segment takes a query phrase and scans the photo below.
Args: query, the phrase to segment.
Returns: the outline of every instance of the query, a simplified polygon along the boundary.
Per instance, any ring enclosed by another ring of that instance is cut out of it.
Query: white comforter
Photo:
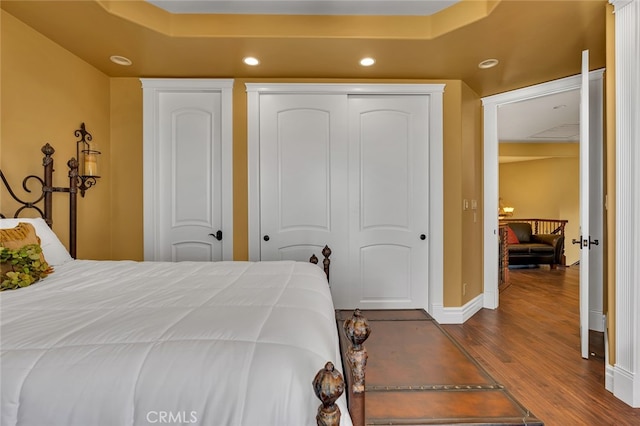
[[[322,271],[315,265],[292,262],[243,262],[193,263],[73,261],[56,268],[52,275],[31,287],[0,293],[1,345],[1,425],[119,426],[134,425],[194,424],[206,426],[231,425],[314,425],[318,404],[311,385],[315,373],[329,360],[341,368],[332,300]],[[344,396],[339,399],[343,425],[350,424]]]

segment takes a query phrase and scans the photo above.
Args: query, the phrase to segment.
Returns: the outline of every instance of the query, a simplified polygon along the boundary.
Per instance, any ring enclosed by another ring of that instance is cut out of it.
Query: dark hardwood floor
[[[500,307],[495,310],[483,309],[463,325],[442,325],[444,329],[500,383],[507,387],[514,397],[548,425],[640,425],[640,409],[633,409],[615,397],[604,388],[604,350],[602,333],[591,333],[590,352],[596,354],[588,360],[581,359],[580,351],[578,294],[579,282],[579,270],[576,266],[554,270],[546,269],[523,269],[510,271],[511,284],[500,293]]]

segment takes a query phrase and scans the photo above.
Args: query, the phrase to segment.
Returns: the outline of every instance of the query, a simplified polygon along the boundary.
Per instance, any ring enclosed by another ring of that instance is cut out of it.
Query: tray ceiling
[[[461,0],[395,0],[391,1],[349,0],[287,0],[283,1],[253,0],[229,0],[225,1],[211,0],[146,0],[152,4],[172,13],[189,14],[272,14],[295,15],[385,15],[428,16],[438,12],[460,1]]]

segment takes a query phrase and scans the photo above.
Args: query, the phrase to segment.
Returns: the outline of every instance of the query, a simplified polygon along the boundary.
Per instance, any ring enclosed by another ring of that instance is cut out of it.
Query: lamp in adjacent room
[[[504,206],[502,210],[505,217],[509,217],[513,215],[514,209],[514,207],[510,207]]]
[[[507,218],[512,216],[515,209],[511,206],[505,205],[502,198],[499,198],[499,204],[498,215],[499,219],[502,219]]]
[[[98,172],[99,157],[101,153],[96,149],[95,145],[91,146],[92,136],[85,128],[85,123],[81,123],[80,128],[74,132],[75,136],[80,138],[77,142],[78,175],[79,183],[78,188],[82,197],[85,195],[85,191],[97,183],[97,180],[100,176]]]

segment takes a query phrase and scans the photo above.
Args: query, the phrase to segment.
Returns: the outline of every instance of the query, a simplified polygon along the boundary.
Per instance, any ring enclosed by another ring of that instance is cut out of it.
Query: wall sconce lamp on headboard
[[[80,138],[77,142],[78,179],[79,179],[78,189],[80,190],[80,195],[84,198],[85,191],[97,183],[97,178],[99,178],[98,169],[98,160],[101,153],[95,149],[95,145],[92,147],[90,143],[92,140],[92,135],[85,129],[85,123],[81,123],[80,129],[75,130],[75,136]]]
[[[42,178],[35,175],[29,175],[23,179],[22,186],[27,193],[33,192],[28,186],[29,182],[35,181],[40,184],[41,190],[32,201],[21,199],[13,190],[0,169],[0,185],[5,187],[10,197],[20,205],[12,217],[18,217],[24,209],[34,209],[51,227],[53,223],[52,216],[53,209],[52,194],[58,192],[69,193],[69,222],[70,226],[69,235],[69,251],[72,257],[76,259],[77,209],[77,193],[84,197],[85,191],[97,183],[98,176],[98,158],[100,154],[90,143],[93,136],[87,131],[83,122],[75,132],[75,136],[80,138],[77,142],[77,158],[71,158],[67,163],[69,170],[69,187],[63,187],[53,186],[53,159],[54,149],[48,142],[40,149],[45,156],[42,162],[44,173]],[[5,217],[0,211],[0,218]],[[42,201],[43,207],[39,206]]]

